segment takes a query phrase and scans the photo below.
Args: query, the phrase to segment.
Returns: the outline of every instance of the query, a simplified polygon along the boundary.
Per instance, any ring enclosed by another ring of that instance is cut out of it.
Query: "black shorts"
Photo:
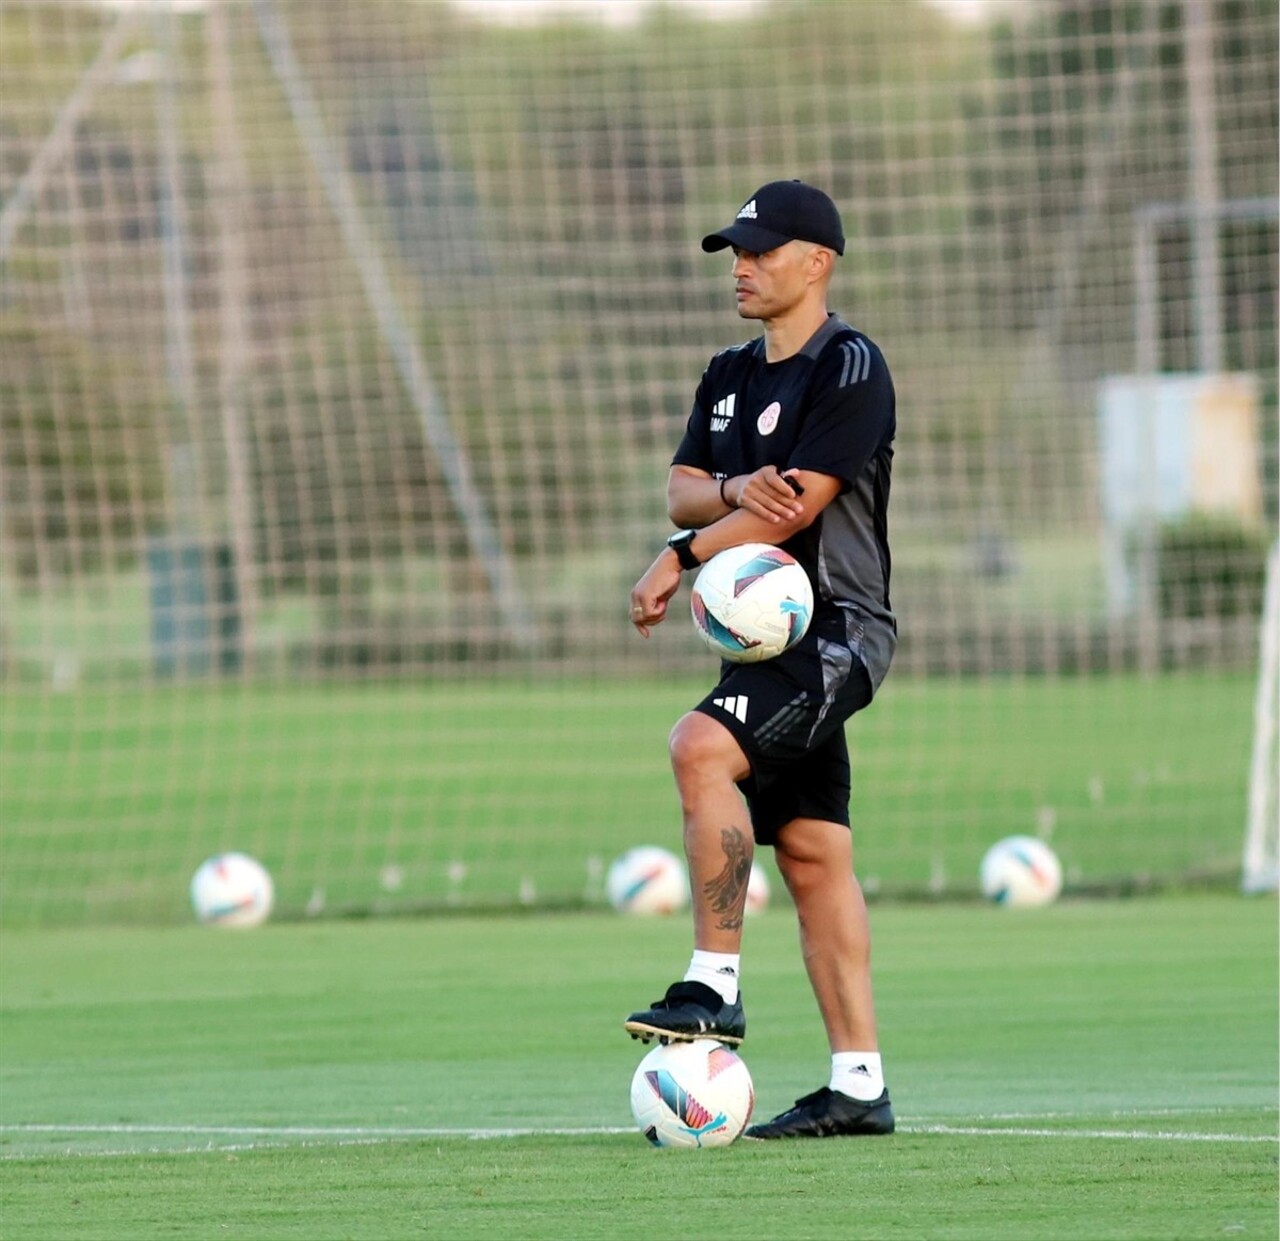
[[[694,709],[720,722],[731,731],[751,764],[751,774],[738,785],[747,800],[757,843],[774,845],[779,829],[796,817],[815,818],[848,826],[851,771],[844,730],[845,721],[869,704],[874,692],[865,666],[838,631],[823,626],[829,637],[810,632],[797,648],[772,661],[745,665],[723,663],[719,684]]]

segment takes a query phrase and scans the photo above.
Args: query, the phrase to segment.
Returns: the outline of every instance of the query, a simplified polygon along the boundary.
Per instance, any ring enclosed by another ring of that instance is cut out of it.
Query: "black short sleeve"
[[[705,371],[697,389],[684,434],[673,458],[672,465],[682,465],[711,472],[711,451],[709,406],[705,398],[707,375]]]
[[[848,491],[874,454],[893,439],[896,427],[894,390],[888,368],[879,349],[862,337],[836,342],[825,351],[816,369],[811,390],[812,403],[786,466],[829,474],[842,480],[842,491]]]

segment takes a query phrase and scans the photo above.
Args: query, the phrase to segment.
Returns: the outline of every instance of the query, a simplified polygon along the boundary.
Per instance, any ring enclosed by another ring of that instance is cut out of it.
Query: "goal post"
[[[1260,629],[1257,690],[1255,701],[1253,745],[1249,784],[1248,819],[1243,860],[1241,887],[1247,893],[1274,891],[1280,886],[1280,727],[1277,716],[1280,711],[1280,541],[1272,546],[1267,565],[1266,586]]]

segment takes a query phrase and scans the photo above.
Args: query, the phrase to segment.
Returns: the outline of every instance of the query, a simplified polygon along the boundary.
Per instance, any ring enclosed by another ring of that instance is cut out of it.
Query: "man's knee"
[[[815,819],[796,819],[788,823],[779,831],[775,846],[775,859],[781,873],[789,888],[822,882],[833,875],[842,875],[852,872],[852,848],[850,830],[841,824]]]
[[[708,778],[742,780],[750,773],[749,763],[733,734],[725,727],[701,712],[693,711],[683,716],[672,730],[669,740],[670,761],[678,783],[695,782]]]

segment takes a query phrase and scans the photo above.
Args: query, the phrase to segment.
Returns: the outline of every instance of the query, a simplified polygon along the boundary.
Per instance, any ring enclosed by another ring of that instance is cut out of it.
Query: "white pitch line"
[[[1210,1105],[1202,1106],[1167,1108],[1139,1108],[1113,1109],[1106,1113],[1108,1119],[1116,1121],[1131,1117],[1141,1118],[1160,1117],[1200,1117],[1210,1115],[1219,1115],[1237,1112],[1241,1109]],[[1007,1121],[1011,1120],[1042,1121],[1079,1118],[1079,1113],[1072,1111],[1004,1111],[1006,1112],[975,1113],[974,1121]]]
[[[465,1128],[461,1127],[237,1126],[120,1124],[0,1124],[0,1133],[16,1135],[101,1136],[169,1136],[190,1138],[269,1139],[280,1145],[280,1139],[310,1139],[342,1144],[383,1142],[430,1138],[482,1140],[528,1137],[612,1136],[635,1133],[634,1128],[610,1126]],[[925,1123],[899,1125],[897,1132],[910,1135],[1004,1137],[1251,1144],[1258,1143],[1276,1144],[1279,1138],[1269,1135],[1129,1129],[1070,1129]],[[168,1150],[170,1154],[230,1149],[210,1142],[200,1146]],[[140,1152],[89,1150],[78,1154],[127,1154]],[[152,1153],[166,1153],[164,1148],[151,1148]],[[237,1149],[252,1149],[256,1143],[249,1143]],[[0,1159],[29,1156],[11,1154]]]
[[[0,1126],[0,1133],[28,1134],[107,1135],[167,1135],[197,1137],[274,1137],[345,1138],[393,1140],[432,1137],[483,1139],[534,1136],[589,1136],[612,1135],[635,1132],[633,1127],[506,1127],[496,1128],[428,1127],[400,1127],[210,1126],[122,1124],[85,1125],[19,1124]]]
[[[1275,1143],[1280,1142],[1280,1136],[1185,1132],[1099,1129],[1089,1130],[1065,1130],[1044,1128],[956,1126],[943,1124],[898,1126],[898,1132],[966,1136],[993,1136],[1004,1135],[1022,1137],[1070,1138],[1238,1143]]]

